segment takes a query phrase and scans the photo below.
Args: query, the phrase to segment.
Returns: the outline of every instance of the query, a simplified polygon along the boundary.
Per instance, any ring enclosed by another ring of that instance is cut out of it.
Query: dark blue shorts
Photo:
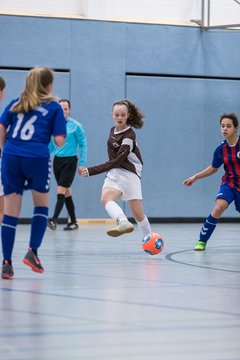
[[[230,205],[234,200],[235,206],[237,211],[240,212],[240,192],[232,188],[227,185],[221,185],[220,189],[216,198],[217,199],[222,199],[226,200]]]
[[[2,166],[1,171],[3,187],[4,195],[8,195],[12,193],[16,193],[22,195],[24,190],[28,190],[29,189],[44,193],[48,192],[50,187],[51,173],[51,160],[48,158],[28,158],[9,155],[3,153],[2,160]]]

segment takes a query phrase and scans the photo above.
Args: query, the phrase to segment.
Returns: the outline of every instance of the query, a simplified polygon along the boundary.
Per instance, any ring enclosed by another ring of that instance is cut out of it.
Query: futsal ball
[[[142,241],[142,247],[144,251],[151,255],[155,255],[160,253],[163,249],[164,245],[164,243],[163,239],[161,235],[153,232],[151,232],[144,237]]]

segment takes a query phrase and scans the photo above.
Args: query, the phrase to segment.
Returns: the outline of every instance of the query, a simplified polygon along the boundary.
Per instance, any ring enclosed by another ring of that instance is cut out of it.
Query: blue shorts
[[[31,189],[43,193],[48,193],[50,188],[51,172],[51,162],[50,158],[31,158],[21,157],[9,155],[3,153],[2,160],[2,165],[1,172],[3,187],[4,195],[8,195],[14,193],[22,195],[24,190]]]
[[[217,199],[222,199],[226,200],[230,205],[234,200],[236,210],[239,212],[240,212],[240,192],[232,188],[227,185],[221,185],[220,189],[216,198]]]

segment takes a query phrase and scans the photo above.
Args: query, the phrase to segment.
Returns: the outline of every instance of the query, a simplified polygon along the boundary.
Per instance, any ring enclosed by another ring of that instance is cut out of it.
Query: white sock
[[[148,234],[151,232],[151,227],[147,217],[145,216],[143,220],[141,222],[137,222],[138,227],[140,231],[142,234],[143,238]]]
[[[111,218],[115,220],[120,219],[125,219],[126,217],[121,208],[117,203],[113,201],[106,202],[105,209]]]

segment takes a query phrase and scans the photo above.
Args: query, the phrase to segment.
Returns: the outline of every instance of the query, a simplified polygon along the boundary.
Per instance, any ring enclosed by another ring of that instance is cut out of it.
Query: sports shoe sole
[[[57,226],[54,226],[48,223],[47,226],[48,228],[52,230],[56,230]]]
[[[7,263],[3,264],[2,272],[1,275],[2,279],[10,279],[14,277],[14,273],[13,268],[10,264],[5,264]]]
[[[108,235],[113,237],[117,237],[126,233],[130,233],[134,231],[134,227],[129,228],[131,227],[128,228],[128,229],[120,231],[121,230],[115,229],[111,229],[107,231],[107,233]]]
[[[1,275],[2,279],[12,279],[14,276],[14,274],[9,275],[11,274],[4,274],[6,275],[3,274]]]
[[[32,271],[39,273],[43,273],[44,271],[43,269],[39,269],[32,264],[28,259],[23,259],[23,263],[28,266],[32,269]]]
[[[67,227],[67,226],[62,229],[65,231],[72,231],[80,229],[79,228],[79,226],[73,227],[75,228]]]

